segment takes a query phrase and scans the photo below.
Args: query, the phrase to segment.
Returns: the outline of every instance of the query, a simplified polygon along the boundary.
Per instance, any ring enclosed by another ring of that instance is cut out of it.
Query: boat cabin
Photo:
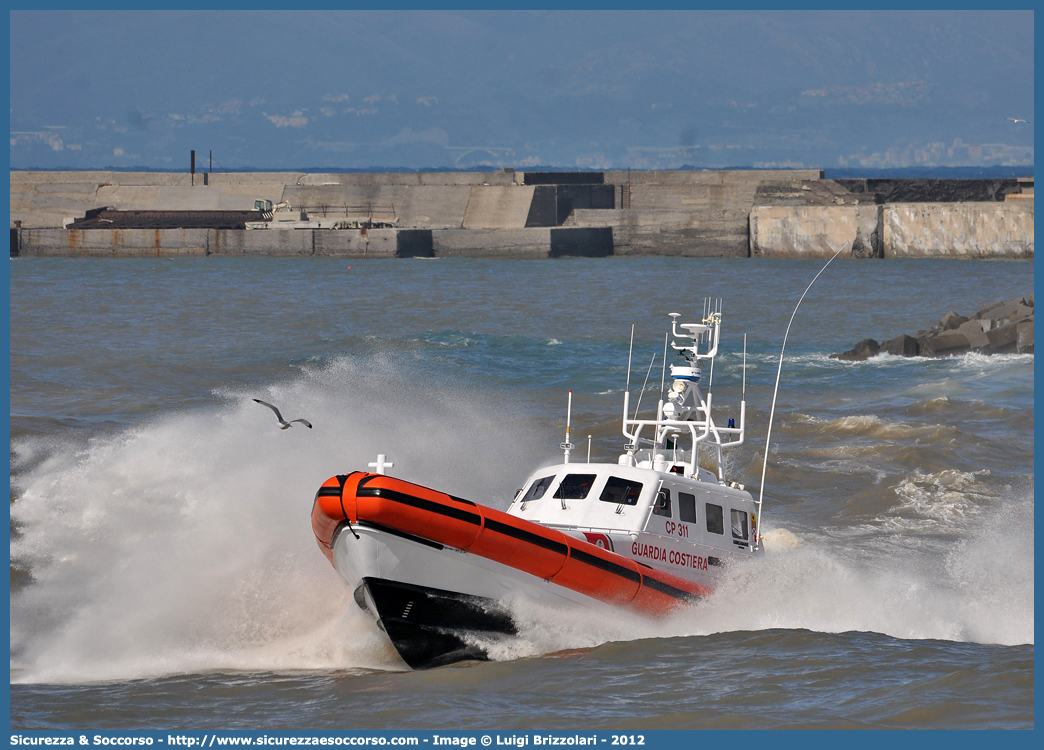
[[[566,532],[615,533],[624,535],[653,534],[735,552],[749,551],[753,545],[756,527],[755,504],[749,493],[720,483],[712,473],[702,469],[698,480],[680,474],[622,465],[571,463],[548,467],[536,472],[517,494],[508,510],[509,514]]]

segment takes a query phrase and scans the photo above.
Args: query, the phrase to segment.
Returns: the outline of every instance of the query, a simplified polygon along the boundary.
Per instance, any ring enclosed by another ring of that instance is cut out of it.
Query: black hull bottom
[[[355,591],[355,599],[359,606],[374,615],[404,661],[413,669],[425,669],[467,660],[489,660],[484,648],[466,642],[464,637],[470,633],[516,635],[517,629],[511,616],[494,600],[437,589],[367,577]]]

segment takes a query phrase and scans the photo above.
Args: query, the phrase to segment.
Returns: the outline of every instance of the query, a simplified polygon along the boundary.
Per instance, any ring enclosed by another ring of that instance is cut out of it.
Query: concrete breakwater
[[[914,335],[902,334],[881,344],[873,339],[860,340],[851,350],[838,354],[832,354],[831,358],[847,361],[863,361],[881,353],[910,357],[947,357],[972,352],[987,354],[1034,353],[1034,297],[1030,295],[1006,301],[999,301],[984,307],[967,318],[950,311],[935,325]]]
[[[1032,203],[917,203],[874,205],[792,206],[755,206],[750,221],[751,255],[765,257],[806,257],[827,258],[843,244],[849,243],[854,257],[938,257],[1027,259],[1033,257],[1034,232]]]
[[[220,173],[210,174],[94,172],[11,172],[11,255],[37,256],[248,255],[330,255],[350,257],[538,257],[628,255],[672,255],[712,257],[824,257],[848,241],[851,257],[955,257],[1028,258],[1033,256],[1033,181],[830,181],[817,170],[751,170],[650,172],[521,172],[504,170],[486,173]],[[218,227],[198,220],[201,213],[253,212],[257,205],[257,221]],[[918,202],[886,202],[911,198]]]
[[[474,257],[544,258],[572,256],[602,257],[613,254],[612,231],[608,228],[528,228],[508,230],[400,229],[295,230],[173,229],[71,229],[39,228],[16,230],[21,255],[44,257],[83,256],[92,257],[223,256],[275,255],[284,256],[335,256],[353,258]]]

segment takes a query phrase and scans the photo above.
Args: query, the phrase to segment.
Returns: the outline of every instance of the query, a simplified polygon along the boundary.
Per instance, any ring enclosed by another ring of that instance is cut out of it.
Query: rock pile
[[[848,361],[862,361],[882,353],[900,356],[944,357],[973,352],[988,354],[1017,353],[1033,353],[1033,331],[1034,309],[1033,295],[994,303],[983,308],[970,317],[965,317],[952,312],[947,313],[935,326],[918,332],[916,336],[904,334],[880,344],[875,339],[865,339],[857,343],[853,349],[839,354],[830,354],[831,358]]]

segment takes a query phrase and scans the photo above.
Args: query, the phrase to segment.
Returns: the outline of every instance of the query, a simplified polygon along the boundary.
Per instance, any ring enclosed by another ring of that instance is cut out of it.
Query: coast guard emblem
[[[611,539],[606,534],[583,532],[588,542],[608,551],[613,552],[613,547]]]

